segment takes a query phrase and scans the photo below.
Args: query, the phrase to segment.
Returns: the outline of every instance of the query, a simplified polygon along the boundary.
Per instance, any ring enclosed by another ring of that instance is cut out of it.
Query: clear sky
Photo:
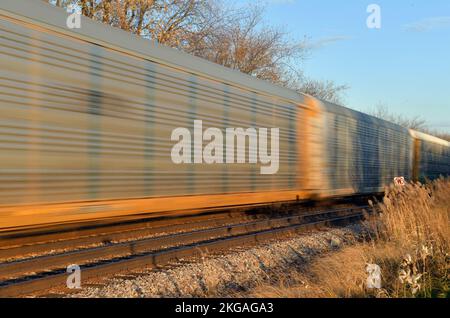
[[[340,84],[347,84],[351,87],[346,94],[345,101],[347,106],[359,110],[366,111],[381,103],[386,105],[393,112],[410,116],[420,116],[426,120],[430,128],[450,132],[450,0],[281,0],[266,0],[266,23],[283,27],[295,38],[302,39],[306,36],[310,38],[312,52],[303,66],[306,75],[315,79],[332,80]],[[366,11],[369,4],[377,4],[381,9],[381,29],[368,29],[366,22],[370,14]],[[248,3],[252,0],[240,0]]]

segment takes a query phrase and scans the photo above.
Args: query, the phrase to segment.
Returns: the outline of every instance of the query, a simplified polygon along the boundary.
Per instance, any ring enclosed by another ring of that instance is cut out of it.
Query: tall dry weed
[[[339,251],[320,257],[311,263],[307,271],[299,271],[298,275],[303,284],[295,286],[259,286],[252,295],[258,297],[418,297],[450,297],[449,281],[450,277],[450,179],[441,179],[425,184],[409,184],[404,187],[393,186],[388,189],[382,202],[374,204],[374,212],[364,224],[370,234],[367,241],[346,247]],[[367,268],[368,264],[377,265],[381,270],[381,288],[374,288],[368,285],[368,277]]]
[[[450,209],[450,180],[441,179],[423,185],[419,183],[415,184],[409,184],[404,187],[393,186],[388,190],[383,202],[377,205],[381,212],[377,218],[377,222],[373,222],[371,229],[376,235],[377,239],[398,244],[403,247],[408,248],[413,246],[417,247],[424,244],[433,246],[448,251],[450,235],[449,219]]]
[[[389,249],[394,250],[396,254],[401,253],[403,257],[383,257],[384,261],[391,260],[387,263],[382,264],[385,285],[389,295],[395,297],[422,296],[426,297],[443,296],[448,295],[449,271],[450,222],[450,180],[441,178],[435,181],[424,184],[417,183],[409,184],[404,187],[393,186],[387,191],[383,202],[376,205],[380,212],[371,223],[369,227],[374,234],[376,238],[370,255],[374,256]],[[375,262],[380,262],[379,257],[373,257]]]

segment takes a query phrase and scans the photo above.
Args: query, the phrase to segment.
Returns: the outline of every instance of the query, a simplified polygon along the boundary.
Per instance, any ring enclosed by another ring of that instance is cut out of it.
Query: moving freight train
[[[450,174],[450,146],[448,142],[361,113],[288,90],[143,39],[85,18],[81,19],[81,28],[69,29],[66,24],[68,13],[38,1],[1,1],[0,38],[0,230],[135,215],[263,204],[312,198],[381,192],[395,177],[416,180]],[[236,135],[227,134],[232,127]]]

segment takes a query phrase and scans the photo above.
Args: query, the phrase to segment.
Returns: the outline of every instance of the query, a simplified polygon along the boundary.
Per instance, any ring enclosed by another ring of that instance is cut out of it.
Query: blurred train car
[[[379,192],[396,177],[401,176],[411,179],[414,173],[433,177],[448,172],[448,145],[415,135],[398,126],[376,118],[288,90],[140,38],[82,17],[80,30],[66,28],[67,13],[39,1],[19,1],[1,2],[0,117],[0,231],[58,223],[93,220],[116,217],[253,205],[321,197]],[[192,128],[194,120],[202,120],[204,128],[213,127],[223,130],[229,127],[280,128],[279,145],[279,171],[273,175],[260,175],[260,165],[249,164],[177,165],[171,161],[171,133],[178,127]],[[414,163],[418,138],[423,148],[420,167]]]
[[[328,183],[326,194],[331,195],[342,195],[358,193],[376,193],[383,192],[386,185],[390,184],[395,177],[403,176],[407,181],[412,179],[413,155],[413,141],[407,129],[381,119],[350,109],[326,102],[320,102],[323,115],[323,144],[325,148],[326,168],[323,174]]]
[[[439,178],[441,176],[450,176],[450,142],[441,139],[418,131],[410,130],[410,133],[414,140],[414,147],[415,159],[413,171],[413,179],[423,182],[427,180],[431,180]]]
[[[1,126],[1,156],[0,228],[25,226],[57,222],[67,222],[143,213],[199,209],[301,199],[308,197],[302,190],[302,149],[298,148],[296,140],[301,139],[305,150],[310,139],[297,125],[309,125],[306,116],[312,111],[302,96],[294,92],[168,48],[82,17],[80,29],[69,30],[65,24],[68,14],[58,8],[38,2],[11,1],[1,4],[1,90],[0,94]],[[239,164],[197,165],[175,165],[171,159],[171,132],[178,127],[192,128],[195,119],[203,120],[203,127],[215,127],[222,130],[228,127],[280,127],[279,172],[274,175],[260,175],[259,165]]]

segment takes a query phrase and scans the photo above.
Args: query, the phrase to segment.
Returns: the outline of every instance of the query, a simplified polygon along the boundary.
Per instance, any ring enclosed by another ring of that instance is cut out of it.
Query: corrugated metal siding
[[[450,147],[430,141],[424,140],[420,140],[420,153],[419,176],[419,180],[429,179],[433,180],[442,176],[450,176]]]
[[[350,189],[357,193],[363,193],[383,190],[384,186],[391,184],[394,178],[402,176],[410,181],[412,170],[412,140],[407,130],[365,114],[325,102],[326,122],[326,127],[325,131],[327,159],[326,175],[328,176],[330,191],[336,191]]]
[[[1,33],[0,66],[2,70],[0,100],[0,170],[0,205],[31,203],[96,200],[125,198],[295,189],[298,162],[296,144],[296,119],[301,108],[280,98],[264,95],[146,60],[126,55],[85,41],[2,19],[0,23]],[[169,154],[174,143],[170,141],[172,130],[178,127],[192,128],[194,119],[202,119],[204,128],[253,127],[280,127],[280,169],[276,175],[264,176],[259,173],[260,165],[174,165]]]
[[[262,80],[258,80],[251,76],[240,72],[179,51],[129,33],[129,32],[103,24],[81,15],[81,29],[70,29],[65,25],[68,14],[63,8],[49,5],[42,1],[16,0],[0,2],[0,13],[15,19],[32,23],[35,28],[43,27],[73,38],[74,41],[83,41],[124,53],[128,56],[132,56],[144,59],[150,58],[157,63],[170,66],[189,73],[200,74],[206,78],[222,81],[231,85],[262,93],[269,96],[275,96],[285,101],[299,101],[303,105],[303,96],[292,90]]]

